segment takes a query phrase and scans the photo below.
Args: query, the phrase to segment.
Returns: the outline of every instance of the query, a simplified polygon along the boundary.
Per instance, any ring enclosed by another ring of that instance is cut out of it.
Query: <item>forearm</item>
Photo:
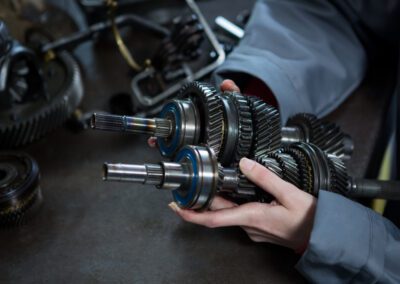
[[[308,247],[296,267],[306,278],[312,282],[337,283],[373,283],[377,282],[392,283],[399,283],[400,279],[400,231],[389,221],[369,209],[342,196],[329,192],[321,191],[319,196],[313,229]]]
[[[300,112],[306,112],[324,115],[336,108],[359,84],[364,76],[366,65],[366,58],[364,49],[350,24],[335,7],[326,1],[258,1],[247,26],[245,35],[240,44],[216,72],[214,78],[218,81],[236,74],[235,79],[243,74],[247,77],[253,77],[258,78],[268,86],[278,102],[283,122],[291,115]]]

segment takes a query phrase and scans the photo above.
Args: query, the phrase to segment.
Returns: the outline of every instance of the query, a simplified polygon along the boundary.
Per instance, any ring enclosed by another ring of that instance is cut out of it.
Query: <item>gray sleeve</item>
[[[400,283],[400,231],[388,220],[371,210],[340,195],[325,191],[320,191],[314,224],[309,246],[295,267],[310,281],[316,283]]]
[[[333,4],[327,1],[297,0],[266,0],[256,2],[249,21],[245,31],[245,35],[238,46],[227,58],[226,62],[213,74],[217,84],[224,78],[229,78],[233,73],[240,74],[246,74],[260,79],[272,90],[278,102],[283,122],[291,115],[300,112],[314,113],[319,116],[325,115],[337,107],[359,84],[363,79],[366,67],[366,55],[363,47],[348,21]]]

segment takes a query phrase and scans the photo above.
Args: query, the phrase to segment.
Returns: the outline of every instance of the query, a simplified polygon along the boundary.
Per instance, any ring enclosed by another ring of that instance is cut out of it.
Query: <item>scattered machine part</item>
[[[179,35],[189,33],[191,36],[186,39],[180,39],[180,37],[174,39],[170,38],[170,43],[176,46],[177,43],[181,42],[190,47],[191,54],[195,50],[201,40],[199,32],[200,24],[204,32],[205,38],[211,45],[216,54],[213,58],[214,60],[206,65],[195,71],[187,62],[180,60],[174,62],[182,62],[179,69],[173,73],[168,72],[168,79],[160,77],[158,70],[154,66],[150,66],[135,76],[132,80],[131,87],[132,87],[134,99],[142,109],[153,109],[152,114],[160,110],[160,104],[171,98],[183,85],[194,80],[198,80],[211,72],[225,61],[225,53],[212,30],[208,24],[194,0],[185,0],[188,6],[195,17],[199,24],[183,26],[176,34]],[[154,94],[147,93],[142,87],[149,80],[160,86],[159,91]],[[178,80],[169,80],[172,78],[182,78]],[[170,50],[166,46],[161,50]]]
[[[19,152],[0,152],[0,227],[22,224],[25,221],[27,216],[31,215],[36,208],[38,208],[42,200],[41,190],[39,183],[39,169],[37,163],[29,155]]]
[[[340,157],[350,156],[353,148],[351,138],[347,135],[343,134],[339,127],[333,124],[322,122],[313,115],[305,114],[300,114],[290,119],[288,126],[281,128],[279,112],[258,98],[245,96],[235,92],[218,93],[211,85],[194,81],[182,88],[178,99],[172,100],[164,105],[158,118],[151,119],[139,117],[94,114],[92,120],[92,128],[113,131],[140,133],[157,137],[159,149],[163,156],[172,157],[185,145],[193,145],[206,144],[212,148],[221,163],[225,166],[239,161],[241,157],[258,157],[270,152],[277,150],[280,146],[302,141],[315,143],[325,151]]]
[[[160,189],[172,190],[174,200],[180,207],[201,210],[208,208],[214,196],[218,193],[248,201],[270,202],[273,198],[264,191],[258,188],[244,177],[237,167],[228,168],[221,166],[211,148],[199,146],[187,146],[180,150],[173,162],[162,162],[158,164],[113,164],[105,163],[103,167],[103,179],[107,181],[121,181],[154,185]],[[400,181],[386,181],[368,180],[349,177],[346,168],[341,159],[333,155],[329,155],[314,145],[301,142],[258,158],[259,162],[282,178],[314,196],[318,196],[320,189],[335,192],[353,198],[361,197],[393,199],[400,200]]]
[[[9,37],[5,23],[0,21],[1,47],[5,52],[0,57],[0,148],[9,148],[24,145],[38,139],[64,122],[78,105],[83,94],[83,90],[80,72],[77,64],[73,58],[66,52],[59,53],[53,60],[40,62],[34,52]]]

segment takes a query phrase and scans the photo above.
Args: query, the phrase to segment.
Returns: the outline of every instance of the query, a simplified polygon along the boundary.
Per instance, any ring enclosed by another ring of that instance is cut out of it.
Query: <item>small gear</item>
[[[214,152],[218,156],[223,143],[224,132],[223,121],[223,107],[219,97],[215,88],[208,84],[195,81],[195,82],[190,83],[183,87],[179,95],[180,98],[190,98],[198,108],[202,123],[202,132],[199,137],[203,137],[203,142],[207,144]]]
[[[280,117],[279,113],[276,108],[270,106],[264,102],[260,99],[255,97],[248,97],[252,113],[254,131],[253,144],[250,157],[256,157],[264,155],[270,152],[276,151],[281,145],[281,126]]]
[[[257,158],[257,161],[264,166],[276,174],[280,177],[302,189],[301,176],[299,172],[298,165],[297,161],[289,154],[284,152],[284,148],[277,151]]]
[[[282,168],[281,167],[279,163],[275,158],[270,156],[271,154],[270,152],[270,155],[260,156],[256,158],[256,161],[262,165],[267,168],[275,174],[281,178],[283,178]]]
[[[0,152],[0,226],[6,227],[14,225],[18,225],[22,223],[26,220],[27,214],[32,212],[40,204],[41,198],[41,192],[39,184],[39,171],[36,161],[26,154],[18,152]]]

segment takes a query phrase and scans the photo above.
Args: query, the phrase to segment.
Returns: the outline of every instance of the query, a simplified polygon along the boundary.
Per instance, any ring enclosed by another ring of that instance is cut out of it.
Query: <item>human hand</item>
[[[252,240],[256,242],[267,242],[276,244],[291,248],[299,252],[304,250],[308,243],[312,229],[316,205],[316,198],[309,194],[297,188],[293,185],[283,180],[261,165],[244,157],[240,162],[240,168],[243,174],[258,186],[273,196],[276,199],[270,203],[264,203],[254,202],[238,205],[221,197],[216,196],[210,207],[210,211],[202,212],[198,212],[179,208],[174,202],[169,204],[170,208],[186,221],[212,228],[231,226],[241,226]]]
[[[220,88],[222,92],[227,91],[235,91],[240,92],[240,90],[238,86],[232,80],[226,79],[221,83]],[[150,137],[147,141],[148,145],[152,148],[156,147],[157,145],[157,138],[155,137]]]

